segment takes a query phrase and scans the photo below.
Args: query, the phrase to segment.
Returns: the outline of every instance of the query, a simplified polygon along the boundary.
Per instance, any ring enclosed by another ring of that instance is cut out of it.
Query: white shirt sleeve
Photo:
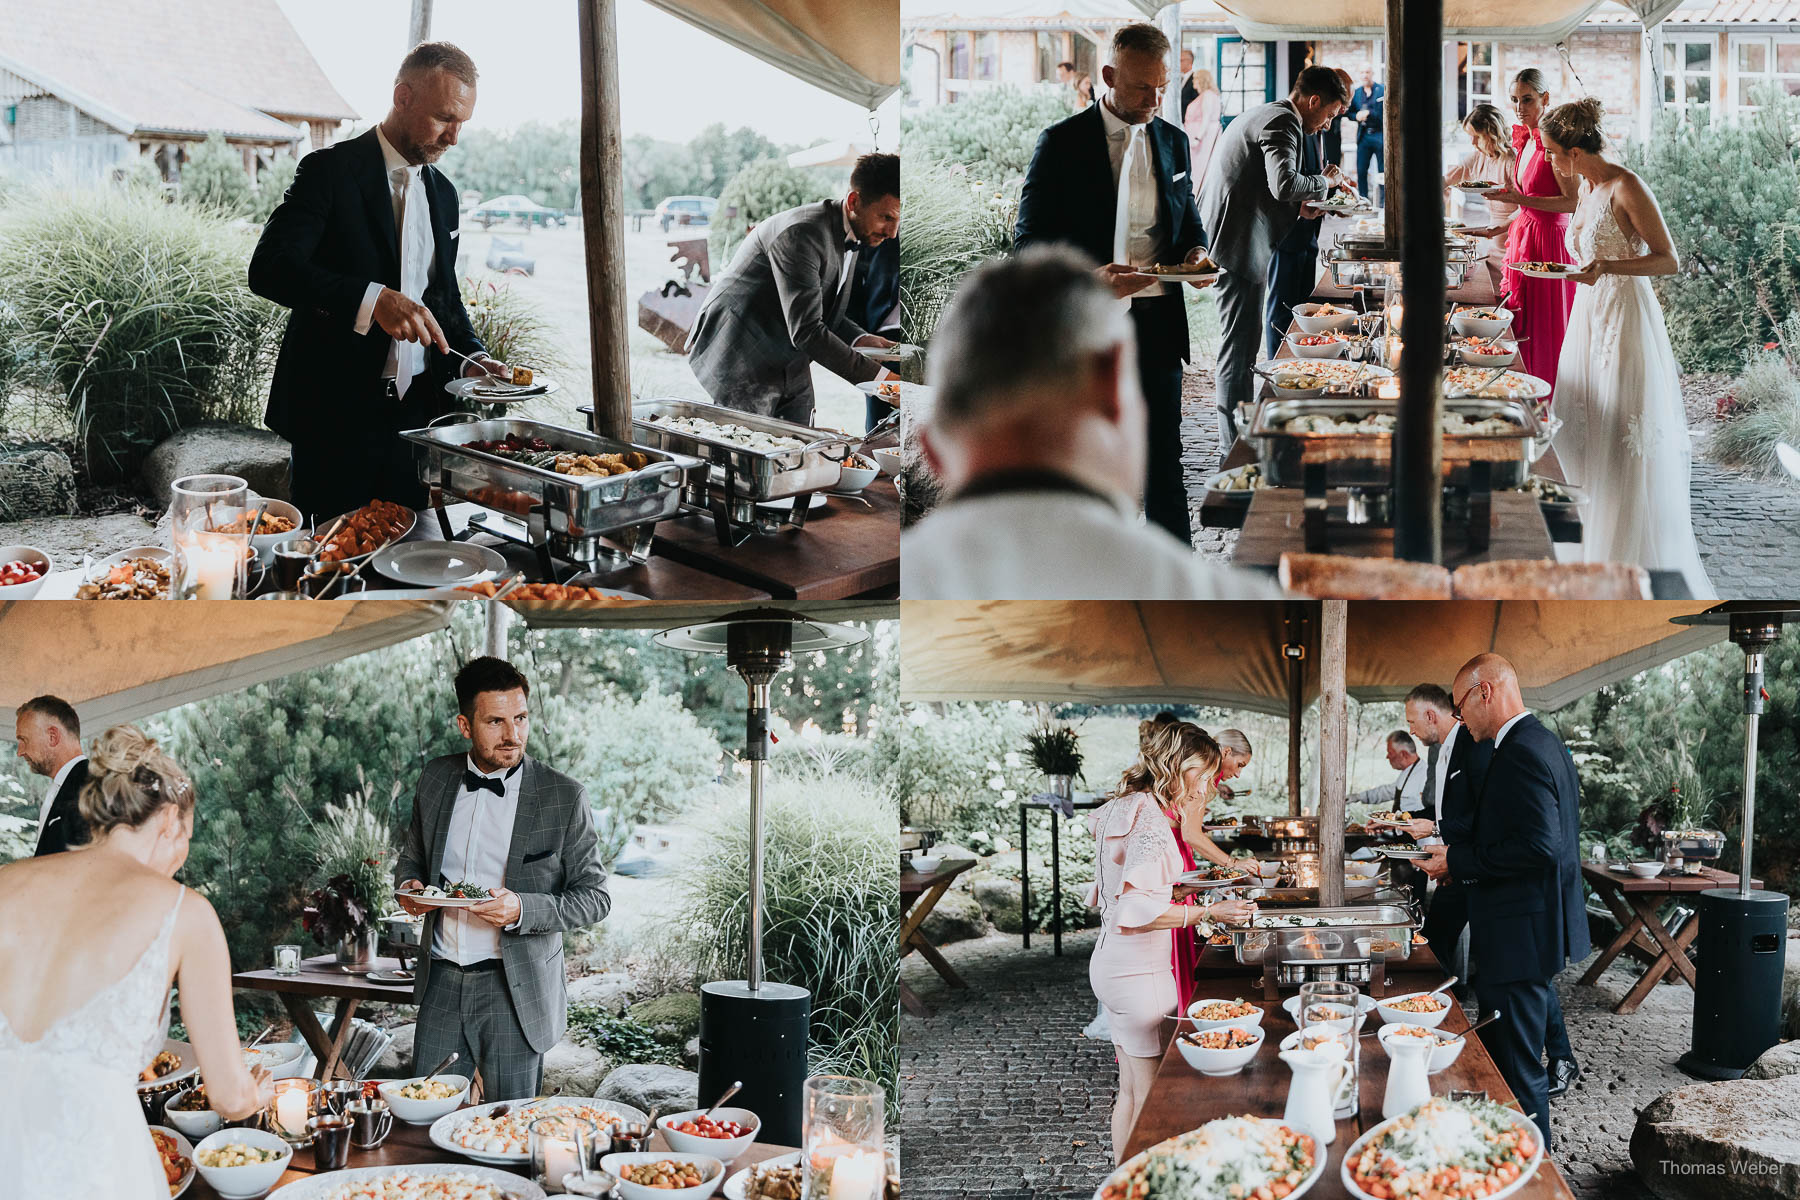
[[[368,333],[372,324],[373,308],[384,285],[374,280],[369,284],[358,310],[353,329],[359,335]]]

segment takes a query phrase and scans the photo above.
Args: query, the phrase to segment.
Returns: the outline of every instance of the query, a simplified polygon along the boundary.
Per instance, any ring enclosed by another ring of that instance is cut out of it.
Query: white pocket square
[[[460,228],[449,231],[449,237],[454,240],[460,236]]]
[[[1453,779],[1463,773],[1460,769],[1452,772],[1446,779]]]
[[[1171,182],[1179,182],[1188,177],[1188,172],[1184,171],[1174,176]]]

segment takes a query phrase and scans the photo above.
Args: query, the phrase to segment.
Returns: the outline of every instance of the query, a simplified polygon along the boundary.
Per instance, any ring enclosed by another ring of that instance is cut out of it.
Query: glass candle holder
[[[308,1120],[319,1113],[317,1080],[307,1077],[294,1077],[275,1081],[273,1095],[267,1109],[269,1130],[294,1145],[306,1145],[312,1140],[308,1129]]]
[[[241,477],[217,474],[181,477],[171,485],[171,546],[175,553],[173,594],[180,599],[243,599],[247,591],[247,566],[251,547],[246,518],[260,501]]]
[[[593,1122],[573,1117],[549,1116],[533,1121],[529,1127],[530,1177],[551,1194],[564,1194],[564,1177],[584,1172],[590,1156],[590,1148],[599,1131]]]
[[[1360,989],[1355,985],[1338,981],[1318,981],[1301,984],[1296,1024],[1303,1030],[1312,1027],[1321,1032],[1329,1032],[1346,1042],[1349,1051],[1345,1061],[1346,1069],[1334,1094],[1334,1116],[1341,1118],[1356,1116],[1359,1099],[1357,1081],[1360,1076],[1361,1031],[1366,1017],[1360,1001]]]
[[[804,1084],[803,1133],[805,1174],[803,1189],[809,1200],[881,1200],[887,1172],[884,1138],[885,1095],[881,1087],[869,1081],[843,1076],[814,1076]]]
[[[278,975],[296,975],[300,972],[301,946],[283,943],[274,947],[273,969]]]

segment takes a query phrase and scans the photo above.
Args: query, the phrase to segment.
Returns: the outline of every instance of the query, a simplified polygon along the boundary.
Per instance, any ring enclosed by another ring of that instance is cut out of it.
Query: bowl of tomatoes
[[[657,1123],[672,1150],[682,1153],[711,1155],[728,1163],[744,1152],[756,1140],[761,1124],[760,1119],[753,1111],[743,1108],[721,1107],[713,1110],[709,1117],[703,1109],[659,1117]]]
[[[1334,331],[1314,334],[1290,334],[1286,339],[1289,346],[1297,356],[1315,359],[1332,359],[1342,357],[1348,348],[1348,340]]]
[[[51,560],[45,552],[37,548],[24,545],[0,546],[0,600],[21,600],[31,598],[41,587],[44,580],[51,571]]]

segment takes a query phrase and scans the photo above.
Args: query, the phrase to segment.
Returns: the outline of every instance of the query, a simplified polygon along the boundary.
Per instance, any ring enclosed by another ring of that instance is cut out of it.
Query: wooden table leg
[[[899,937],[900,945],[903,956],[916,931],[948,889],[952,880],[944,880],[919,895],[912,905],[905,911]]]
[[[1689,921],[1679,935],[1670,935],[1655,913],[1653,899],[1643,903],[1645,927],[1662,951],[1614,1008],[1615,1013],[1628,1014],[1634,1012],[1666,974],[1673,968],[1692,987],[1696,973],[1686,956],[1686,948],[1697,932],[1697,921]]]
[[[329,1033],[320,1025],[311,1007],[311,997],[282,992],[280,997],[295,1026],[316,1058],[315,1078],[323,1080],[329,1077],[325,1072],[328,1066],[334,1065],[339,1052],[336,1041],[345,1001],[339,1000],[338,1017],[333,1023],[333,1030]]]
[[[1596,983],[1605,970],[1625,949],[1636,937],[1643,925],[1643,917],[1630,911],[1621,898],[1621,893],[1616,889],[1596,887],[1596,891],[1620,925],[1622,930],[1604,949],[1599,956],[1579,980],[1579,984],[1591,986]]]
[[[913,990],[903,980],[900,984],[900,1001],[903,1007],[908,1011],[919,1017],[928,1017],[932,1011]]]
[[[909,943],[909,949],[917,949],[933,966],[952,988],[967,988],[966,983],[943,956],[939,950],[921,935],[915,934]]]

